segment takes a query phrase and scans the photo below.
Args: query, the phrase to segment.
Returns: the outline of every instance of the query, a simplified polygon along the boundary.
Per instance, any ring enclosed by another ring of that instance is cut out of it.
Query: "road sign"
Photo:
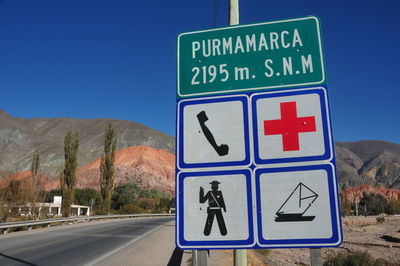
[[[179,173],[177,189],[182,192],[178,205],[179,215],[184,222],[176,224],[179,232],[179,237],[178,241],[181,246],[189,246],[192,248],[202,248],[206,246],[210,248],[233,247],[239,246],[246,247],[254,246],[253,213],[251,185],[251,174],[250,170],[231,170],[227,171],[197,172],[183,172]]]
[[[317,88],[294,90],[282,92],[258,93],[252,95],[253,130],[254,136],[255,164],[308,161],[319,160],[330,160],[333,156],[327,102],[327,91],[322,87]]]
[[[305,247],[319,246],[324,243],[328,246],[330,245],[335,246],[341,243],[341,230],[337,194],[335,193],[336,181],[333,164],[322,164],[320,165],[274,168],[260,168],[255,171],[257,203],[258,235],[259,246],[264,247]]]
[[[248,97],[244,95],[232,97],[215,97],[211,98],[180,101],[178,108],[179,132],[177,137],[178,145],[178,168],[194,168],[216,166],[249,165],[250,161],[248,121]]]
[[[177,220],[176,238],[178,247],[186,249],[235,248],[252,248],[327,247],[338,246],[342,240],[337,181],[326,84],[318,20],[313,17],[304,18],[183,34],[178,38],[177,136],[176,158]]]
[[[318,19],[313,17],[302,18],[248,25],[242,25],[180,34],[178,38],[178,66],[177,93],[178,97],[196,96],[252,90],[268,89],[325,84],[325,74],[319,23]]]

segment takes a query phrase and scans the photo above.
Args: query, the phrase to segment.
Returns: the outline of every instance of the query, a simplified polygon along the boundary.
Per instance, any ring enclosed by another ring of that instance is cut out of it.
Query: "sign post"
[[[177,142],[176,157],[177,225],[176,238],[178,247],[185,249],[235,249],[235,265],[244,265],[246,261],[245,248],[310,248],[335,247],[342,243],[342,232],[339,208],[338,190],[328,97],[319,21],[316,17],[301,18],[247,25],[241,25],[181,34],[178,38],[177,117]]]
[[[229,25],[238,25],[239,23],[239,1],[237,0],[230,0],[229,3]],[[247,251],[244,249],[234,249],[234,266],[246,266],[247,264]]]

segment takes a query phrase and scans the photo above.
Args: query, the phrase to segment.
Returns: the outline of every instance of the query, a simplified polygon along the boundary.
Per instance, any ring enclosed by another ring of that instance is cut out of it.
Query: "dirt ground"
[[[369,217],[345,217],[341,220],[343,224],[344,242],[339,248],[324,248],[322,252],[325,259],[329,254],[342,252],[349,253],[356,251],[364,251],[369,253],[372,257],[383,259],[396,265],[400,265],[400,215],[395,216],[385,216],[385,221],[380,224],[377,220],[377,216]],[[258,252],[254,250],[248,250],[248,265],[254,266],[259,265],[310,265],[309,249],[273,249],[268,251]],[[215,250],[211,252],[211,265],[233,265],[233,255],[231,250]]]

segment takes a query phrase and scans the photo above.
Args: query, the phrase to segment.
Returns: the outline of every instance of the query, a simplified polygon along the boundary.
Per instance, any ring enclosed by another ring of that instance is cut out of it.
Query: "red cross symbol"
[[[264,120],[264,135],[282,135],[283,147],[283,151],[299,151],[299,133],[310,132],[315,132],[316,130],[315,116],[303,117],[297,117],[297,111],[296,102],[284,102],[280,103],[281,119],[273,120]]]

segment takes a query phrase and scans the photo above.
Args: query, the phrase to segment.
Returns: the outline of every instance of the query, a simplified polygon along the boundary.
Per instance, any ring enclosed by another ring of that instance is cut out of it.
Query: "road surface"
[[[43,229],[38,229],[30,231],[11,233],[0,237],[0,265],[50,265],[54,266],[71,265],[94,265],[99,264],[121,250],[138,242],[159,229],[165,224],[174,220],[174,217],[150,217],[146,218],[142,218],[102,221],[78,224],[66,225]]]

